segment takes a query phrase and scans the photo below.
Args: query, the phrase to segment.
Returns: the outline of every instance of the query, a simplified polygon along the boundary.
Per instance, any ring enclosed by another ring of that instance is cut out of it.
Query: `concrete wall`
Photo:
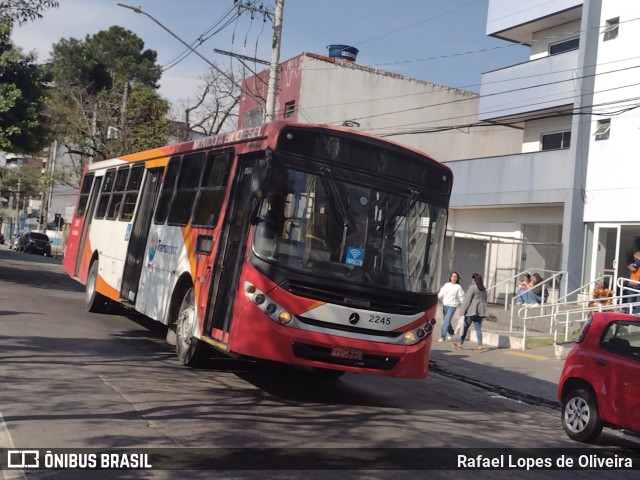
[[[571,131],[572,123],[572,116],[550,119],[536,120],[534,121],[526,122],[523,134],[522,152],[536,152],[541,150],[541,140],[543,134]]]
[[[580,37],[580,20],[577,20],[559,25],[540,31],[534,32],[531,47],[530,59],[533,60],[539,58],[544,57],[549,55],[549,46],[561,42]]]
[[[611,115],[594,115],[590,118],[589,161],[586,184],[584,220],[588,222],[640,222],[640,211],[636,206],[640,197],[640,183],[637,178],[638,166],[638,152],[640,148],[640,119],[638,109],[623,111],[638,104],[637,100],[623,101],[640,96],[640,86],[638,86],[637,47],[640,42],[640,29],[632,22],[627,21],[636,18],[637,14],[632,12],[638,3],[628,0],[603,0],[599,24],[604,25],[608,19],[620,16],[619,34],[617,38],[604,42],[602,34],[598,35],[598,56],[593,101],[594,105],[602,105],[595,110]],[[593,135],[599,120],[611,118],[610,139],[597,141]]]
[[[488,9],[486,35],[494,35],[516,26],[526,24],[542,18],[550,16],[562,11],[574,8],[583,4],[583,0],[555,0],[551,1],[529,0],[490,0]]]
[[[383,136],[394,133],[404,133],[388,139],[422,150],[441,161],[505,154],[519,151],[523,132],[512,128],[501,127],[467,128],[463,126],[477,123],[478,96],[474,93],[439,85],[353,64],[335,63],[306,55],[302,64],[302,77],[299,103],[300,107],[298,119],[308,123],[326,123],[339,126],[346,121],[355,121],[360,125],[357,130]],[[461,129],[448,129],[442,132],[432,132],[440,127],[460,124]]]

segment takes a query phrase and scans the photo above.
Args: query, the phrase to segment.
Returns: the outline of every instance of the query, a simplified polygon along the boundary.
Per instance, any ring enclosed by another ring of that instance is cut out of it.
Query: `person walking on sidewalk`
[[[443,322],[439,342],[444,342],[446,336],[449,341],[454,333],[454,331],[451,325],[451,319],[464,298],[464,291],[459,282],[459,276],[457,272],[452,272],[449,277],[449,281],[443,285],[438,294],[438,299],[443,303]]]
[[[481,351],[483,341],[481,325],[484,318],[487,312],[487,292],[480,274],[474,273],[472,276],[472,282],[464,297],[461,310],[465,318],[463,331],[459,342],[453,344],[458,349],[463,349],[463,345],[471,323],[473,323],[476,331],[477,342],[477,346],[476,350]]]

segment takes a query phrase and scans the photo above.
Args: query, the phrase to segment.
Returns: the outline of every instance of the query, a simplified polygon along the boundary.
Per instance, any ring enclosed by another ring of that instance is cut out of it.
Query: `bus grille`
[[[345,331],[374,336],[394,338],[401,336],[404,332],[382,331],[344,325],[337,324],[309,318],[301,316],[297,316],[296,318],[303,323],[324,328]]]
[[[327,363],[337,365],[351,366],[371,369],[376,370],[390,370],[394,368],[399,361],[399,357],[395,357],[364,354],[363,360],[335,358],[331,356],[331,348],[294,342],[292,345],[294,355],[299,358]]]
[[[364,294],[346,290],[341,287],[335,287],[323,285],[311,284],[288,280],[282,283],[281,287],[294,295],[334,304],[342,305],[350,307],[361,308],[373,311],[410,315],[424,311],[424,307],[415,302],[400,302],[397,297],[388,297],[380,294],[379,292],[369,296],[367,300],[362,299]]]

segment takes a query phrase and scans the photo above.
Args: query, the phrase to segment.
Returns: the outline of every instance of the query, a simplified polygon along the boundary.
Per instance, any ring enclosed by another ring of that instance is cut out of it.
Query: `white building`
[[[276,104],[276,119],[287,118],[298,122],[349,126],[357,130],[383,136],[393,135],[390,139],[424,151],[440,161],[446,161],[477,156],[496,155],[514,151],[521,146],[521,131],[513,128],[495,126],[451,128],[452,123],[456,125],[474,125],[478,123],[478,94],[360,65],[353,62],[311,53],[303,53],[281,63]],[[238,128],[242,128],[263,123],[264,104],[243,93],[240,100]],[[244,80],[243,87],[259,98],[266,98],[267,70]],[[416,134],[415,131],[428,132]]]
[[[635,152],[640,121],[633,108],[637,107],[640,90],[635,69],[640,67],[635,51],[640,35],[637,25],[637,3],[631,0],[556,0],[552,2],[541,0],[489,0],[487,34],[532,46],[530,61],[483,74],[478,118],[517,125],[523,128],[521,152],[512,155],[465,160],[450,164],[455,173],[452,225],[455,229],[494,233],[510,231],[540,241],[552,241],[556,235],[562,246],[559,268],[568,272],[569,291],[605,274],[627,277],[628,254],[640,248],[640,214],[634,205],[640,189],[634,178]]]
[[[343,124],[380,135],[403,133],[391,139],[421,149],[453,168],[454,184],[448,228],[457,234],[449,239],[448,261],[442,268],[458,270],[464,279],[474,271],[484,272],[490,286],[527,268],[565,272],[562,286],[568,293],[603,275],[628,278],[627,255],[640,248],[640,212],[635,207],[640,189],[636,184],[634,166],[640,118],[634,109],[640,105],[640,83],[635,81],[640,63],[634,54],[640,35],[636,2],[632,0],[489,0],[487,35],[530,46],[530,60],[483,74],[480,95],[357,65],[352,62],[306,53],[281,64],[276,117],[311,123]],[[240,102],[240,128],[262,121],[262,105],[245,95]],[[263,97],[266,83],[251,76],[243,85]],[[480,123],[484,127],[464,129],[459,126]],[[409,134],[416,127],[431,133]],[[434,135],[433,129],[445,129]]]

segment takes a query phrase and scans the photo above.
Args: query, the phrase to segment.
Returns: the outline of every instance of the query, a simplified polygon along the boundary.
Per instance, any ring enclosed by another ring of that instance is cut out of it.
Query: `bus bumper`
[[[423,378],[427,377],[432,338],[431,334],[414,345],[397,345],[349,338],[333,334],[320,333],[277,324],[252,304],[247,304],[239,314],[245,318],[233,320],[229,344],[230,351],[240,355],[296,365],[406,378]]]

